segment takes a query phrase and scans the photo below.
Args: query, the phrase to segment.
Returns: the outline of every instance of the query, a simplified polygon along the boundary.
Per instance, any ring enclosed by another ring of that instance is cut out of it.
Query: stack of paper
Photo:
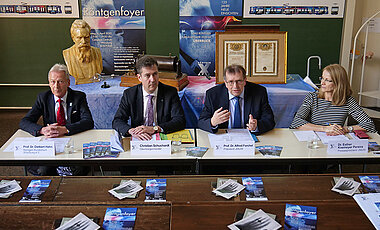
[[[359,187],[360,185],[361,184],[348,178],[342,177],[339,180],[331,190],[339,193],[351,196],[354,194]]]
[[[245,187],[236,181],[229,179],[221,185],[219,186],[213,191],[212,192],[219,196],[221,196],[227,199],[229,199],[233,197],[243,190]]]
[[[95,223],[90,219],[82,213],[79,213],[73,218],[69,221],[64,224],[55,230],[77,229],[96,230],[100,228],[100,226]]]
[[[380,230],[380,214],[379,216],[380,208],[380,193],[371,193],[369,194],[357,194],[353,197],[363,211],[374,226],[377,230]]]
[[[22,190],[22,189],[18,182],[14,180],[10,181],[6,180],[2,180],[0,183],[0,198],[8,198],[14,193],[18,191]]]
[[[140,186],[141,181],[138,183],[132,180],[127,180],[129,181],[122,181],[122,183],[120,185],[113,189],[109,190],[109,194],[110,193],[117,198],[121,200],[121,199],[128,198],[134,198],[136,197],[138,192],[142,190],[143,188],[144,187]]]
[[[282,226],[263,211],[260,209],[253,214],[234,223],[230,225],[228,225],[228,228],[232,230],[251,229],[269,229],[273,230],[280,229]]]

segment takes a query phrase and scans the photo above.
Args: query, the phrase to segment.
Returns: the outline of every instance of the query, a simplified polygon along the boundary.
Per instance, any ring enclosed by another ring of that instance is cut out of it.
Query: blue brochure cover
[[[146,196],[145,201],[148,202],[165,202],[166,200],[166,179],[147,179],[146,184]]]
[[[380,193],[380,180],[379,176],[359,176],[359,177],[365,188],[368,193]]]
[[[316,229],[317,221],[317,207],[307,206],[288,204],[286,204],[284,229],[287,230],[309,229],[311,229],[309,230]]]
[[[242,182],[245,187],[246,200],[248,201],[261,200],[268,200],[264,189],[264,185],[261,177],[242,177]]]
[[[120,230],[118,229],[133,230],[134,228],[134,224],[135,224],[137,208],[107,208],[106,213],[104,218],[103,227],[106,230]]]
[[[41,199],[43,195],[49,186],[51,180],[32,180],[28,186],[22,198],[19,202],[41,202]]]

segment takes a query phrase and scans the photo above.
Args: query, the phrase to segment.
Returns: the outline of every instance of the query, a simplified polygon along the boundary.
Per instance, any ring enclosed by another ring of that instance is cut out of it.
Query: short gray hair
[[[243,77],[244,80],[246,77],[246,71],[243,66],[234,64],[232,65],[227,66],[224,70],[223,75],[224,80],[226,80],[226,75],[227,73],[234,74],[241,73]]]
[[[65,66],[67,65],[56,63],[58,64],[54,64],[51,68],[48,73],[48,78],[49,80],[50,73],[53,72],[64,72],[67,79],[69,79],[69,72],[67,67]]]

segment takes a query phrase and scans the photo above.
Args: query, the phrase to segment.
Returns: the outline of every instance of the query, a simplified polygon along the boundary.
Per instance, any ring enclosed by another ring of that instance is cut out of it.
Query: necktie
[[[233,123],[233,127],[231,128],[242,128],[241,125],[241,112],[239,100],[239,97],[235,97],[233,98],[234,102],[234,112],[233,119],[234,117]]]
[[[62,104],[62,101],[60,97],[58,100],[59,106],[57,112],[57,122],[59,126],[64,126],[66,123],[64,108]]]
[[[153,103],[152,98],[153,100],[153,95],[149,95],[147,96],[148,98],[146,110],[146,121],[145,125],[148,126],[153,126],[154,119],[153,110]]]

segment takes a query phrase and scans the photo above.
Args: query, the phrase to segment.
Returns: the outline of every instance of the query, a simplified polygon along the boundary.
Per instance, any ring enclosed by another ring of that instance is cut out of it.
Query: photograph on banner
[[[97,47],[101,50],[103,61],[103,72],[106,74],[112,74],[121,75],[133,69],[135,64],[134,61],[138,54],[144,53],[146,49],[145,22],[145,7],[144,0],[130,0],[126,1],[120,0],[82,0],[82,8],[83,18],[91,27],[91,45]]]
[[[209,16],[203,16],[191,17],[185,16],[187,17],[180,17],[180,33],[179,38],[180,56],[182,72],[187,74],[190,76],[215,76],[215,32],[223,32],[227,24],[240,24],[241,20],[233,16],[222,17],[218,16],[213,17]]]
[[[321,0],[317,1],[301,0],[285,1],[287,0],[274,0],[270,1],[264,0],[244,0],[244,18],[343,18],[344,14],[345,4],[345,0]]]
[[[219,30],[180,30],[179,42],[180,52],[180,56],[182,72],[187,74],[190,76],[215,76],[215,33]]]
[[[31,18],[79,18],[79,9],[77,0],[64,0],[66,1],[58,0],[31,0],[27,1],[15,0],[0,0],[0,17]]]
[[[242,16],[242,0],[179,0],[179,4],[180,16]]]

